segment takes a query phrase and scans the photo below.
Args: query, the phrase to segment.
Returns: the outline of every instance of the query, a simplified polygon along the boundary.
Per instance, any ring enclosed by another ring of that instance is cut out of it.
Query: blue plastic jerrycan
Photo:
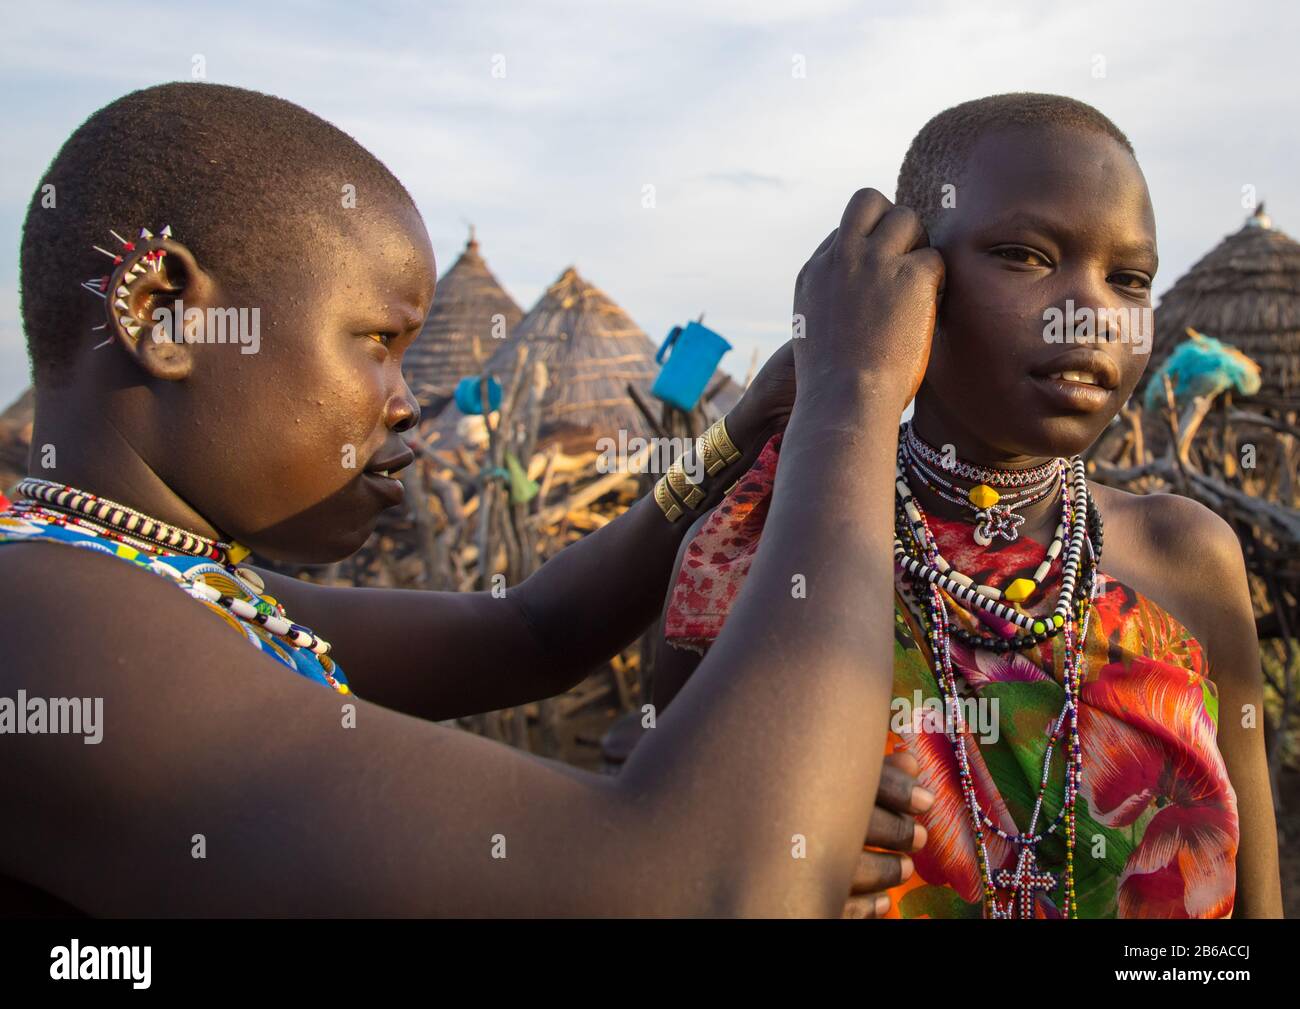
[[[470,376],[461,379],[455,388],[454,400],[459,410],[466,415],[481,415],[485,412],[482,402],[482,376]],[[488,376],[488,412],[497,410],[500,406],[502,395],[502,387],[496,379]]]
[[[650,392],[657,398],[687,412],[694,408],[705,390],[722,357],[732,346],[721,336],[698,322],[690,322],[684,327],[673,327],[656,355],[656,362],[663,365]]]

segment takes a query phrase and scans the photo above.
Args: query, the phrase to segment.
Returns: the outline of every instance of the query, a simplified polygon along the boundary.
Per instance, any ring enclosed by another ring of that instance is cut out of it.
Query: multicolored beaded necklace
[[[910,428],[911,437],[899,440],[903,455],[911,472],[924,482],[937,496],[975,511],[976,524],[973,531],[974,542],[983,546],[990,545],[996,536],[1014,542],[1019,536],[1019,528],[1026,518],[1017,513],[1017,509],[1036,503],[1051,493],[1057,484],[1061,462],[1057,461],[1042,480],[1020,490],[999,492],[984,481],[964,492],[934,468],[913,444],[920,440]],[[1057,542],[1064,530],[1057,528]]]
[[[234,578],[252,588],[254,597],[264,591],[262,580],[253,570],[235,566],[250,554],[242,544],[220,542],[161,522],[120,503],[52,481],[28,477],[19,482],[15,490],[30,501],[14,501],[9,508],[15,515],[36,517],[52,525],[79,529],[157,556],[167,551],[205,558],[222,566]],[[230,611],[235,617],[256,624],[295,647],[308,649],[319,657],[328,655],[332,646],[303,625],[290,621],[280,603],[257,605],[222,592],[196,579],[184,578],[185,586],[192,592]]]
[[[1084,479],[1063,487],[1065,543],[1069,556],[1080,556],[1086,546],[1089,561],[1078,598],[1062,584],[1062,594],[1067,600],[1067,618],[1059,625],[1063,646],[1064,705],[1048,731],[1038,792],[1026,831],[1013,834],[998,826],[979,802],[970,767],[963,707],[951,657],[951,629],[942,583],[937,575],[942,559],[922,508],[912,499],[910,508],[899,507],[899,536],[907,536],[913,552],[909,553],[896,536],[896,546],[909,561],[923,556],[926,562],[904,567],[913,586],[925,587],[924,627],[937,668],[936,677],[949,717],[947,734],[957,757],[960,785],[975,839],[986,914],[993,918],[1033,917],[1038,894],[1056,888],[1057,876],[1039,867],[1037,845],[1064,824],[1066,851],[1062,916],[1078,918],[1074,876],[1074,852],[1077,839],[1075,809],[1083,765],[1078,726],[1078,698],[1086,667],[1084,649],[1100,555],[1100,543],[1082,531],[1094,525],[1086,520],[1089,512],[1095,515]],[[1046,829],[1038,827],[1055,749],[1068,725],[1069,740],[1062,808]],[[1017,853],[1014,869],[990,870],[986,828],[1011,845]],[[900,453],[898,489],[910,499]],[[984,469],[965,463],[974,479],[986,479]],[[1005,902],[998,897],[998,890],[1011,891]],[[995,479],[998,471],[986,471]]]
[[[977,584],[969,577],[953,570],[936,550],[932,560],[923,560],[907,553],[898,534],[894,540],[895,559],[909,574],[936,583],[963,604],[977,606],[1035,635],[1051,636],[1060,631],[1069,613],[1078,575],[1087,518],[1087,499],[1086,470],[1081,457],[1075,457],[1071,464],[1074,497],[1081,504],[1070,517],[1069,489],[1062,470],[1062,520],[1057,530],[1066,554],[1058,603],[1051,617],[1044,619],[1024,614],[1001,602],[1002,597],[1016,603],[1025,600],[1036,592],[1059,550],[1055,543],[1031,579],[1017,579],[1003,590]],[[922,524],[922,513],[907,481],[901,448],[896,468],[896,492],[910,532],[919,539],[918,531]]]

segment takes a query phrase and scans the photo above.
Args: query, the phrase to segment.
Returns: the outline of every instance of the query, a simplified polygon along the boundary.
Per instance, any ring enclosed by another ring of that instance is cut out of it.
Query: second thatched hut
[[[652,432],[627,390],[630,383],[647,397],[657,371],[654,344],[618,304],[569,266],[547,290],[492,355],[486,367],[507,389],[523,349],[529,363],[544,363],[549,386],[542,401],[539,440],[559,442],[569,454],[595,450],[595,442],[602,437],[649,437]],[[445,439],[454,439],[460,413],[451,405],[439,419],[438,428]]]
[[[1273,226],[1261,203],[1238,231],[1228,236],[1195,264],[1165,293],[1155,314],[1155,336],[1145,380],[1149,381],[1174,348],[1186,339],[1188,326],[1237,348],[1260,366],[1262,383],[1258,394],[1250,399],[1259,406],[1284,409],[1300,409],[1300,244]]]
[[[483,361],[500,347],[500,340],[509,339],[524,313],[487,267],[472,229],[466,246],[456,261],[438,282],[433,303],[420,334],[405,356],[403,370],[426,418],[438,416],[451,400],[457,382],[462,378],[477,373]]]

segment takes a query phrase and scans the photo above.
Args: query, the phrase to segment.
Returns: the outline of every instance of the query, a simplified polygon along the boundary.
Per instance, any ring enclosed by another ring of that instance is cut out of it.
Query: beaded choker
[[[237,563],[249,555],[248,549],[239,544],[216,541],[162,522],[120,503],[51,481],[28,477],[19,482],[16,489],[23,496],[41,502],[49,508],[88,519],[97,524],[95,530],[98,534],[151,553],[165,550],[203,557],[224,565]],[[22,509],[31,507],[19,501],[15,507]]]
[[[913,424],[909,420],[900,427],[900,444],[904,445],[909,453],[918,457],[930,465],[941,468],[963,479],[975,480],[993,487],[1016,488],[1036,485],[1049,478],[1055,470],[1056,460],[1033,467],[1021,469],[1005,469],[985,467],[946,455],[941,450],[922,439],[915,431]]]
[[[977,466],[941,452],[918,436],[910,423],[900,440],[900,455],[909,470],[941,498],[971,509],[977,521],[972,534],[976,543],[987,547],[997,535],[1011,542],[1019,537],[1019,528],[1026,519],[1015,510],[1043,499],[1057,484],[1061,459],[1025,469],[1009,470]],[[964,491],[937,471],[936,467],[978,482]],[[1063,530],[1058,528],[1058,542]]]

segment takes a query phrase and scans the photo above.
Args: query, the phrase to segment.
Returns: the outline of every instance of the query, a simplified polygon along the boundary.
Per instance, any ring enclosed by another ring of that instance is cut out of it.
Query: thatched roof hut
[[[1155,313],[1155,335],[1147,376],[1151,375],[1185,337],[1188,326],[1236,347],[1261,366],[1262,387],[1253,400],[1283,406],[1300,404],[1300,244],[1273,226],[1261,204],[1241,229],[1225,238],[1174,284],[1162,299]]]
[[[472,230],[462,254],[439,281],[432,306],[419,336],[404,357],[403,371],[426,416],[436,416],[449,401],[458,379],[478,372],[480,362],[475,356],[475,338],[485,359],[501,346],[497,333],[505,331],[507,340],[524,314],[487,267]]]
[[[521,345],[528,348],[528,361],[545,363],[549,385],[541,406],[540,439],[562,441],[566,451],[594,450],[596,439],[606,436],[617,438],[621,429],[630,437],[649,437],[652,433],[627,391],[630,382],[649,400],[649,389],[659,368],[654,362],[656,347],[620,306],[569,266],[522,319],[505,344],[498,348],[486,366],[508,389]],[[459,413],[453,405],[440,416],[436,427],[444,439],[454,440]]]

